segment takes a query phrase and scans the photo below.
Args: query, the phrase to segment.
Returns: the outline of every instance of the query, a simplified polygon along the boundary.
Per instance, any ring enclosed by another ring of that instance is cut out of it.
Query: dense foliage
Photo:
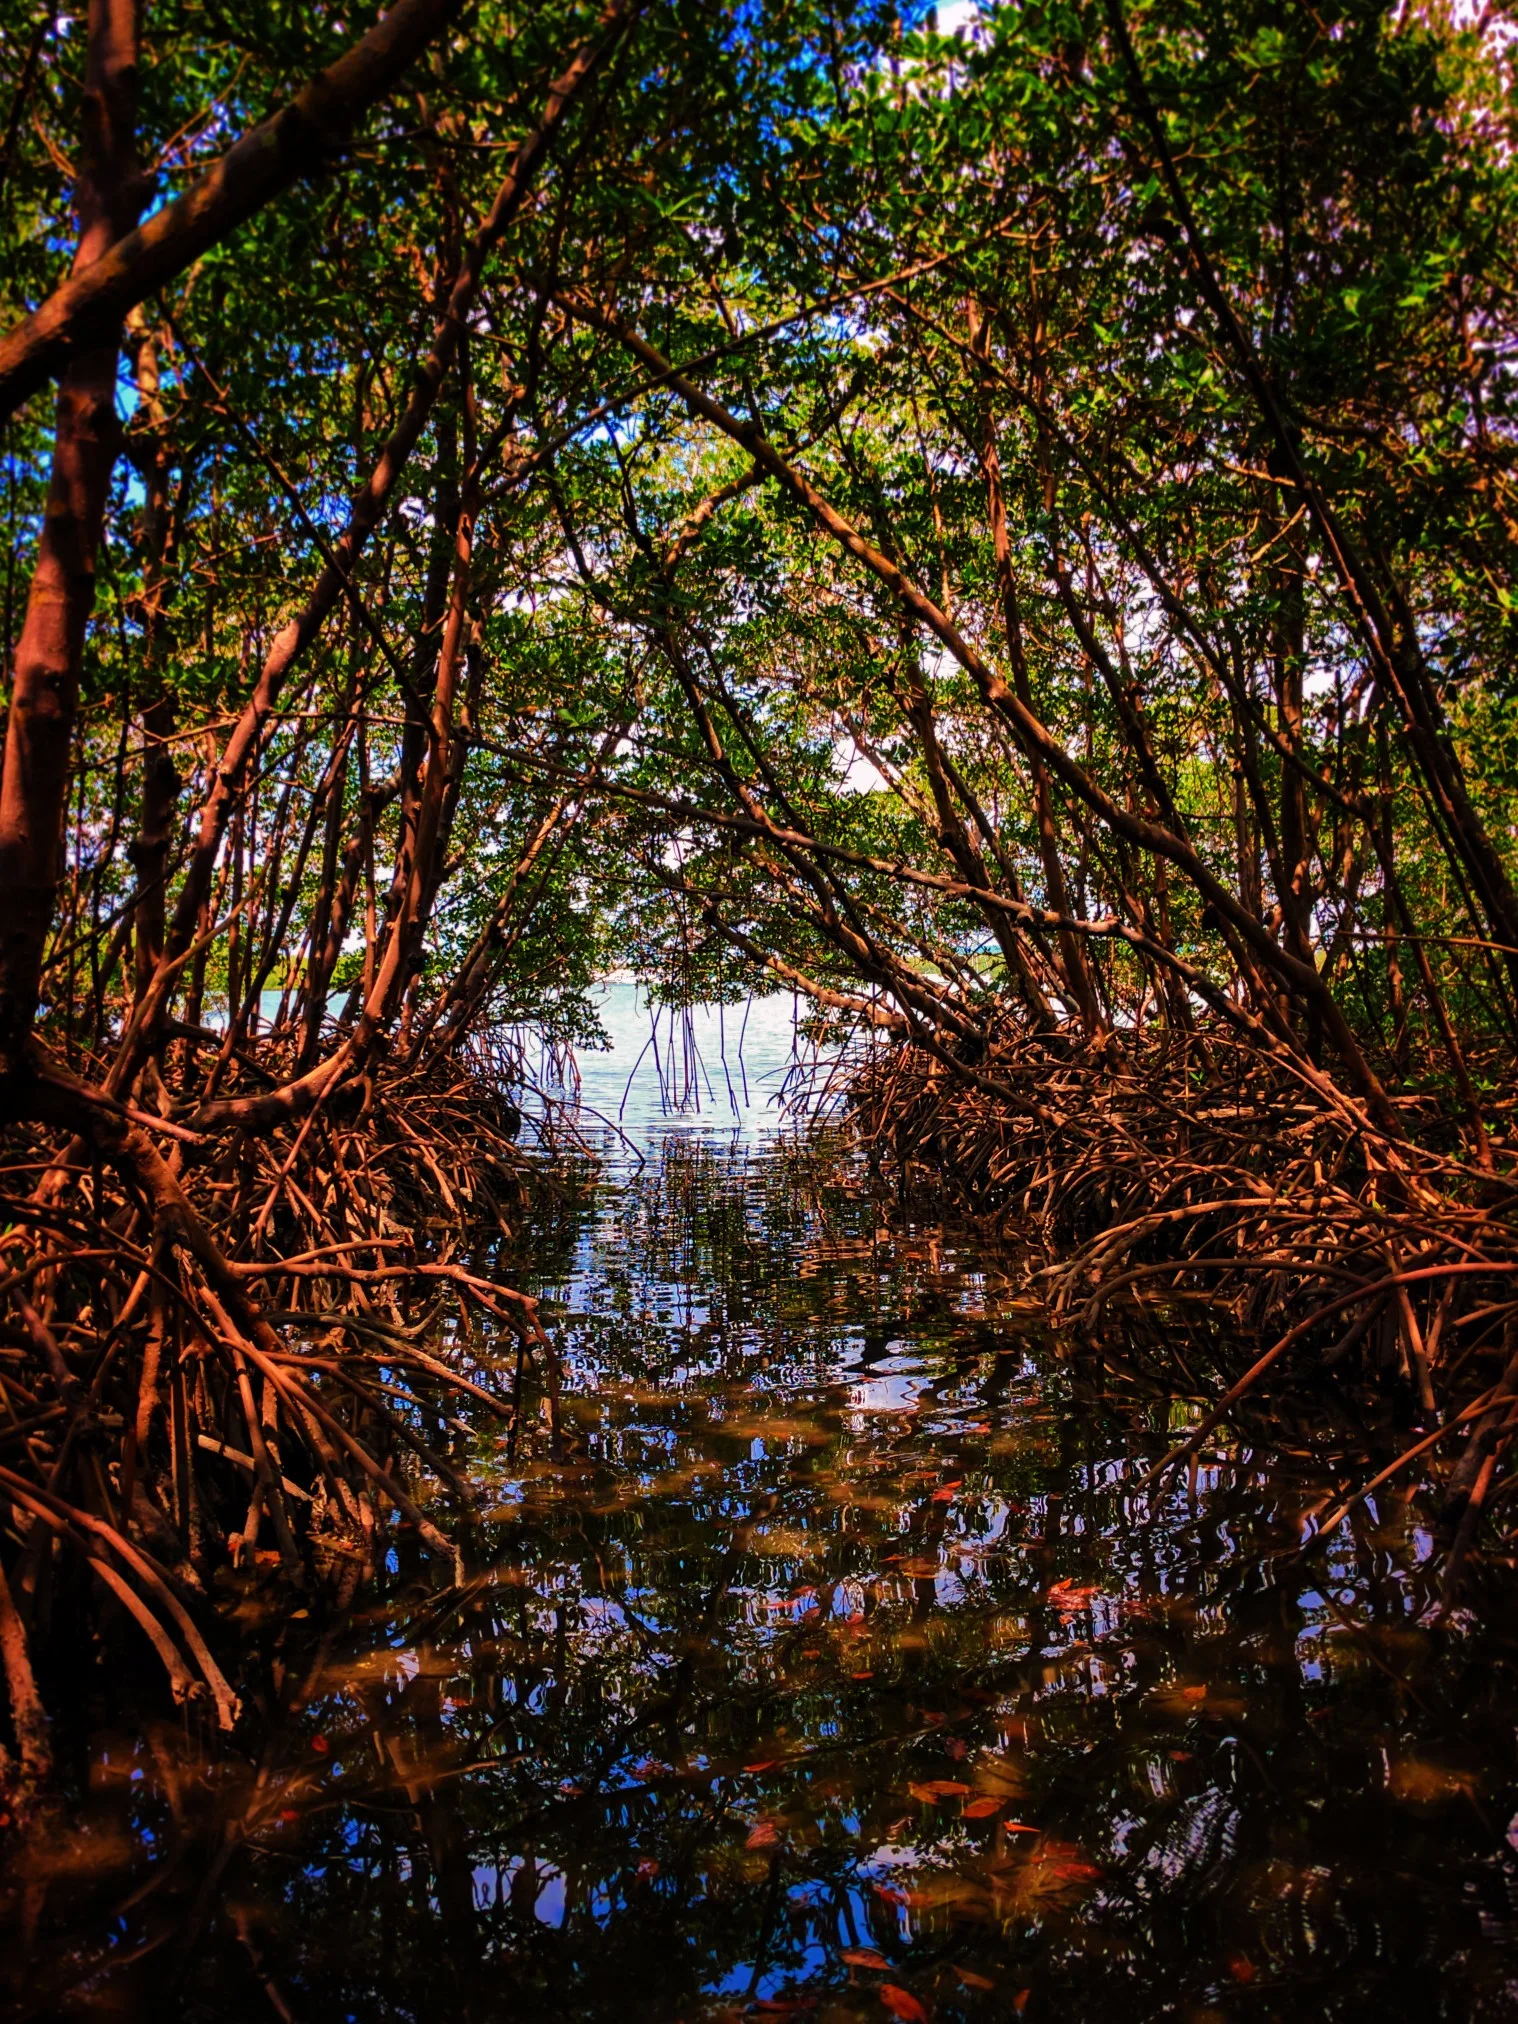
[[[1118,20],[1078,6],[1006,7],[943,34],[864,11],[650,9],[618,43],[482,278],[455,361],[344,593],[288,675],[244,762],[177,1000],[189,1024],[229,1001],[256,1032],[261,991],[281,992],[311,1065],[321,1021],[372,982],[425,769],[441,757],[453,776],[403,977],[383,1014],[430,1034],[473,951],[494,944],[475,1018],[583,1031],[576,993],[608,962],[632,962],[678,993],[749,988],[754,962],[853,998],[862,983],[958,1054],[1007,1000],[1041,1024],[1186,1020],[1218,992],[1364,1098],[1449,1024],[1439,1073],[1465,1083],[1454,1037],[1511,1030],[1513,942],[1511,206],[1502,50],[1428,15],[1164,6]],[[132,986],[130,908],[160,861],[170,909],[213,768],[281,628],[301,606],[412,386],[416,362],[507,153],[584,25],[555,11],[520,25],[485,8],[447,32],[349,146],[130,315],[119,380],[124,432],[104,516],[43,1002],[48,1044],[80,1063],[108,1058]],[[154,204],[338,47],[351,23],[265,11],[252,34],[195,8],[147,11],[139,118]],[[42,36],[28,71],[21,20],[6,191],[13,314],[42,294],[63,257],[87,23],[76,17]],[[53,434],[42,396],[9,420],[7,648],[16,641]],[[450,597],[463,606],[445,751],[426,729]],[[786,474],[794,469],[889,565],[849,556]],[[826,859],[797,836],[880,861]]]
[[[234,1698],[192,1631],[186,1594],[271,1532],[291,1578],[320,1550],[374,1564],[391,1509],[449,1553],[395,1471],[404,1449],[445,1485],[454,1369],[430,1357],[400,1282],[449,1291],[542,1351],[533,1307],[463,1262],[513,1214],[510,1087],[524,1030],[560,1047],[596,1037],[588,986],[622,964],[680,1003],[787,985],[833,1027],[912,1042],[905,1112],[940,1114],[940,1086],[1057,1135],[1096,1084],[1153,1057],[1171,1081],[1134,1083],[1169,1120],[1194,1086],[1245,1089],[1269,1122],[1302,1091],[1332,1131],[1291,1147],[1292,1187],[1341,1190],[1311,1226],[1283,1209],[1279,1278],[1291,1297],[1317,1286],[1339,1208],[1386,1264],[1360,1288],[1428,1407],[1440,1328],[1409,1305],[1386,1212],[1416,1213],[1422,1277],[1514,1269],[1504,1202],[1518,982],[1513,123],[1505,32],[1375,0],[1285,10],[1250,0],[1054,0],[935,14],[821,0],[535,8],[425,0],[354,9],[95,0],[80,14],[0,5],[8,106],[0,155],[9,704],[0,803],[0,1084],[8,1124],[4,1495],[0,1630],[16,1753],[40,1782],[47,1750],[26,1644],[45,1641],[55,1534],[137,1616],[181,1690]],[[1207,1184],[1265,1199],[1278,1169],[1237,1156],[1243,1095],[1208,1124]],[[1190,1217],[1130,1130],[1133,1230]],[[1467,1447],[1488,1482],[1500,1447],[1490,1412]],[[1117,1182],[1096,1178],[1080,1214],[1117,1214]],[[1007,1173],[1071,1165],[1049,1139]]]

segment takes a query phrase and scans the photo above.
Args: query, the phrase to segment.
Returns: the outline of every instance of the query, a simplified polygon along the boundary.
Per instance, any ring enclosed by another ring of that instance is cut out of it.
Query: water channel
[[[123,1723],[104,1687],[68,1821],[10,1909],[26,1928],[17,2015],[335,2020],[844,2020],[1463,2019],[1518,2016],[1518,1613],[1497,1607],[1432,1630],[1427,1509],[1413,1493],[1371,1504],[1318,1562],[1297,1557],[1302,1518],[1378,1435],[1311,1412],[1272,1453],[1223,1437],[1190,1476],[1149,1497],[1135,1480],[1191,1406],[1134,1400],[1043,1337],[1022,1258],[962,1227],[885,1212],[875,1180],[838,1145],[784,1128],[774,1102],[791,1048],[786,1000],[702,1021],[700,1057],[640,1059],[649,1019],[624,985],[607,998],[613,1053],[585,1056],[582,1123],[601,1153],[598,1175],[541,1208],[510,1274],[540,1296],[563,1361],[556,1403],[545,1385],[514,1443],[482,1419],[469,1445],[484,1573],[439,1608],[424,1561],[399,1545],[390,1586],[336,1626],[252,1592],[241,1606],[283,1713],[253,1751],[211,1751],[173,1721]],[[693,1107],[664,1109],[673,1065]]]

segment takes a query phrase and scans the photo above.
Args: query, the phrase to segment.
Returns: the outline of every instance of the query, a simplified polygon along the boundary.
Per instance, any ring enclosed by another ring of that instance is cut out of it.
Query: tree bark
[[[610,333],[665,381],[691,411],[740,444],[808,513],[817,525],[891,591],[971,677],[988,707],[999,714],[1029,760],[1035,755],[1116,835],[1140,850],[1165,857],[1183,873],[1267,969],[1274,971],[1289,988],[1320,1006],[1357,1093],[1376,1126],[1389,1138],[1402,1139],[1402,1127],[1382,1086],[1314,967],[1294,959],[1243,907],[1189,843],[1158,822],[1123,809],[1036,716],[907,572],[867,541],[756,427],[739,419],[689,379],[619,317],[564,292],[557,297],[569,313]]]
[[[70,361],[101,347],[130,308],[158,289],[315,167],[367,109],[385,96],[423,49],[440,34],[461,5],[461,0],[400,0],[374,28],[276,114],[245,134],[204,176],[135,231],[140,202],[100,244],[87,268],[77,260],[71,277],[0,343],[0,419],[8,415]],[[130,0],[90,10],[135,18]]]
[[[30,1037],[60,869],[62,827],[86,628],[94,603],[96,562],[110,478],[121,436],[115,405],[119,332],[113,326],[109,335],[77,350],[59,387],[51,474],[39,546],[17,653],[0,788],[0,887],[7,899],[0,934],[0,1072],[15,1073]],[[76,281],[87,274],[135,223],[146,195],[135,146],[139,22],[137,0],[91,0],[76,200],[80,231],[72,270]]]
[[[551,84],[544,113],[516,150],[487,217],[470,240],[425,354],[417,362],[413,387],[401,417],[367,479],[350,502],[348,522],[304,607],[280,630],[215,771],[154,984],[140,1004],[107,1083],[114,1093],[129,1083],[168,1006],[176,960],[190,944],[229,821],[288,676],[350,586],[351,573],[385,509],[434,408],[461,343],[487,258],[517,213],[570,106],[610,52],[636,8],[637,0],[614,0],[603,16],[599,36],[576,52],[563,74]]]

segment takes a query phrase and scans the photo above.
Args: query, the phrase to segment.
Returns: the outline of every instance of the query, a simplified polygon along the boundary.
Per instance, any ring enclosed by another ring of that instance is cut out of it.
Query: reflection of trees
[[[998,1318],[999,1274],[969,1311],[952,1237],[911,1256],[849,1251],[874,1218],[815,1165],[733,1161],[688,1138],[667,1147],[662,1167],[556,1211],[567,1459],[555,1464],[531,1411],[513,1462],[481,1452],[483,1577],[458,1595],[433,1595],[423,1559],[404,1548],[385,1613],[338,1629],[290,1619],[249,1626],[249,1668],[265,1682],[260,1756],[204,1758],[168,1726],[96,1754],[96,1791],[32,1899],[31,2014],[55,2012],[90,1957],[119,1959],[105,1983],[224,2015],[283,2002],[294,2017],[670,2018],[787,1988],[841,1990],[839,2015],[879,2016],[878,1971],[844,1965],[841,1950],[873,1950],[943,2015],[970,2014],[980,1979],[1056,1991],[1065,2015],[1132,2018],[1219,2003],[1244,1986],[1418,1993],[1491,1890],[1483,1854],[1503,1799],[1461,1779],[1507,1749],[1513,1682],[1497,1656],[1398,1643],[1419,1592],[1407,1514],[1364,1514],[1339,1545],[1332,1610],[1282,1552],[1325,1478],[1310,1428],[1266,1480],[1244,1448],[1177,1487],[1157,1524],[1131,1499],[1129,1461],[1149,1403],[1136,1381],[1102,1392]],[[907,1350],[922,1368],[900,1412],[859,1414],[847,1381]],[[572,1279],[595,1217],[597,1276]]]

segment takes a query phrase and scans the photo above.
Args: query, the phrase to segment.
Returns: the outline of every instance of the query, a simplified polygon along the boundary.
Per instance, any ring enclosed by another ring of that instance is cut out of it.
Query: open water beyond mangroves
[[[1364,1457],[1397,1451],[1329,1408],[1285,1428],[1269,1452],[1228,1436],[1158,1497],[1135,1488],[1172,1415],[1059,1358],[1040,1334],[1021,1263],[960,1228],[883,1226],[878,1193],[835,1147],[778,1135],[772,1099],[790,1052],[789,1002],[767,1004],[701,1022],[700,1108],[666,1116],[650,1058],[626,1086],[651,1029],[629,987],[612,987],[605,1015],[617,1046],[584,1062],[587,1132],[612,1119],[597,1183],[543,1211],[502,1273],[539,1294],[562,1361],[557,1401],[538,1383],[514,1447],[482,1419],[469,1447],[483,1570],[462,1599],[429,1603],[439,1578],[403,1544],[389,1586],[336,1626],[251,1594],[243,1611],[271,1696],[255,1749],[206,1753],[179,1724],[123,1721],[104,1682],[67,1826],[9,1897],[21,2014],[332,2020],[816,2020],[816,2024],[975,2020],[1454,2019],[1517,2017],[1518,1583],[1495,1571],[1508,1605],[1433,1631],[1429,1536],[1412,1493],[1371,1504],[1318,1561],[1296,1558],[1303,1517]]]

